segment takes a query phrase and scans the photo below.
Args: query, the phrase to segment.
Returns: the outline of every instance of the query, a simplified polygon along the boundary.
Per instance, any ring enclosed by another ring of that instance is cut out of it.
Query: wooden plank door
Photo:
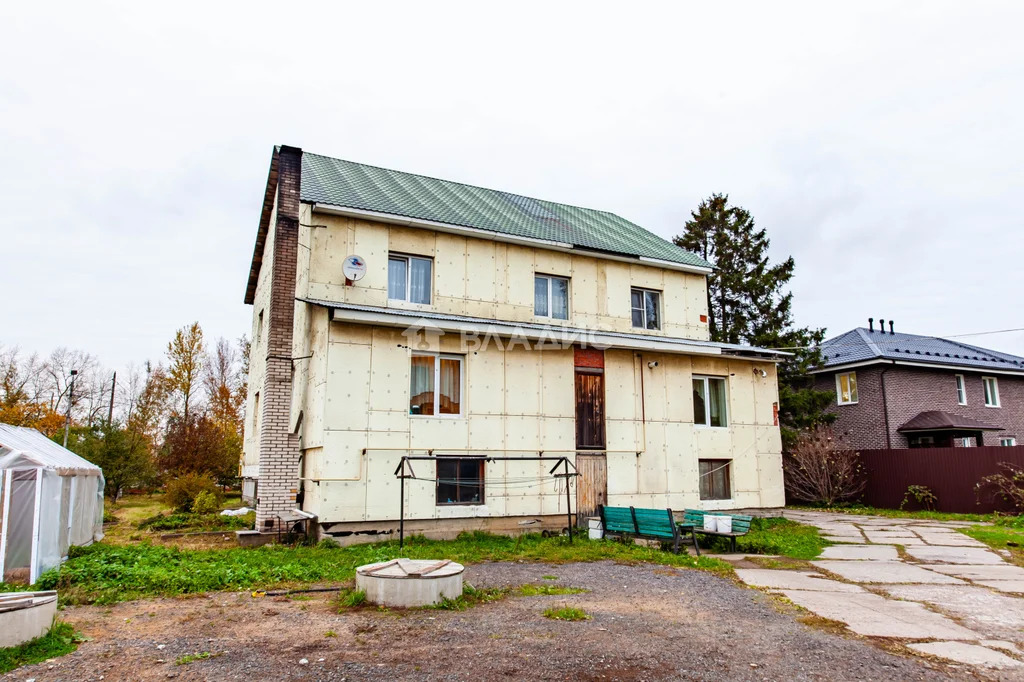
[[[577,471],[579,475],[576,480],[577,490],[576,502],[577,526],[586,527],[588,517],[598,516],[598,505],[603,505],[607,503],[607,469],[606,456],[602,454],[586,454],[581,452],[577,454],[576,461]]]
[[[598,516],[598,506],[607,503],[607,463],[604,451],[606,445],[605,422],[605,399],[603,365],[603,354],[597,355],[592,352],[586,353],[577,352],[575,377],[577,470],[577,525],[586,526],[588,517]]]

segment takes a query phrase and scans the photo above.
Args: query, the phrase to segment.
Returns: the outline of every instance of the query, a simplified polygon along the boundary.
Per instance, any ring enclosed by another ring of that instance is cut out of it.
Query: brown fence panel
[[[995,511],[1011,511],[1012,507],[1004,501],[993,496],[990,489],[978,496],[975,487],[982,477],[1000,472],[999,464],[1005,462],[1024,468],[1024,446],[1008,447],[985,446],[966,448],[939,448],[864,450],[859,452],[868,479],[863,501],[868,505],[892,509],[899,508],[909,485],[927,486],[937,497],[937,510],[946,512],[983,513]],[[911,498],[906,509],[918,509],[916,502]]]

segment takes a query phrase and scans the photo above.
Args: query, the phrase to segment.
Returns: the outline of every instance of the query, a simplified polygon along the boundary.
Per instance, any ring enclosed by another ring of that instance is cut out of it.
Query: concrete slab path
[[[844,623],[850,630],[861,635],[908,640],[907,647],[922,654],[936,656],[980,669],[997,669],[1000,679],[1024,679],[1024,597],[1024,568],[1007,562],[1005,553],[999,553],[959,531],[972,523],[923,520],[787,510],[784,517],[819,528],[822,535],[836,544],[825,549],[818,560],[809,563],[820,572],[738,568],[737,574],[744,583],[779,593],[817,615]]]

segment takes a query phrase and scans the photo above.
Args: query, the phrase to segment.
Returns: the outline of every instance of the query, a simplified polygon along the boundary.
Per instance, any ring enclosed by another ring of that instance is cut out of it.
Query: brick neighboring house
[[[837,431],[844,434],[850,447],[862,449],[1015,445],[1024,437],[1024,358],[940,338],[894,332],[891,321],[887,332],[883,323],[876,329],[871,319],[868,328],[857,328],[822,343],[824,365],[813,372],[819,389],[836,391],[837,397],[831,408],[838,413]]]

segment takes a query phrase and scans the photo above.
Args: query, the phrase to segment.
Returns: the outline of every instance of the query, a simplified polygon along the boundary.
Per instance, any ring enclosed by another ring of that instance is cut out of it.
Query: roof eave
[[[822,374],[865,366],[880,364],[947,370],[951,371],[970,372],[987,375],[994,374],[1024,377],[1024,370],[1001,369],[968,365],[959,365],[939,363],[918,362],[900,359],[882,358],[871,358],[867,359],[826,366],[810,370],[808,374]]]
[[[431,327],[447,332],[462,332],[501,336],[520,336],[524,338],[563,343],[584,342],[595,346],[696,355],[707,355],[741,359],[750,361],[775,363],[784,360],[789,354],[766,349],[671,337],[650,336],[641,339],[619,333],[573,327],[550,326],[511,321],[455,316],[438,317],[428,312],[383,309],[369,306],[357,306],[313,299],[299,299],[306,303],[332,309],[332,319],[338,321],[400,328],[414,326],[419,320],[428,321]]]
[[[311,205],[314,212],[372,220],[409,227],[427,229],[459,235],[494,241],[521,245],[568,253],[582,253],[592,257],[704,275],[712,274],[712,268],[685,264],[647,257],[581,248],[569,243],[506,234],[483,229],[380,212],[316,202],[303,202]]]

